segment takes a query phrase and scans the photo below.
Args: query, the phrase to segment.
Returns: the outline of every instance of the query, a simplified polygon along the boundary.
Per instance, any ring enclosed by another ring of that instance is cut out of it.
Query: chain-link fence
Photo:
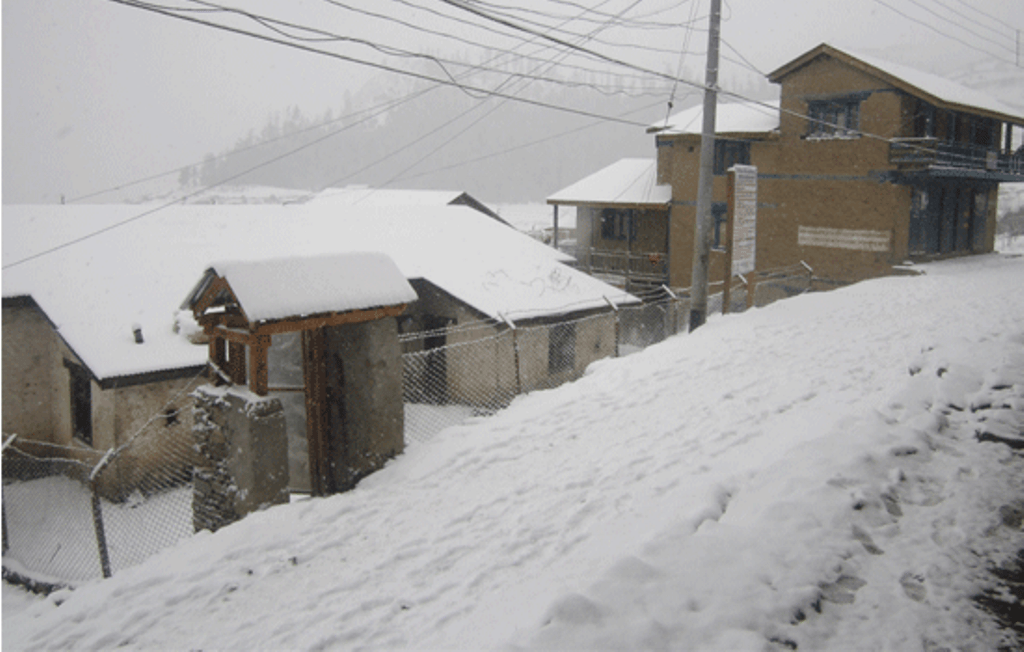
[[[70,585],[109,575],[139,562],[194,532],[193,492],[198,462],[192,430],[194,418],[187,409],[161,411],[149,418],[125,443],[105,453],[84,446],[68,447],[5,435],[3,458],[3,538],[4,574],[38,587]],[[662,287],[635,294],[643,302],[573,314],[569,317],[491,320],[402,335],[406,442],[424,443],[443,429],[494,413],[510,404],[520,394],[551,388],[579,378],[593,361],[609,357],[626,356],[688,329],[689,292]],[[830,286],[803,264],[732,281],[729,310],[737,313],[748,307],[747,295],[753,285],[753,305],[762,306],[788,296]],[[721,311],[724,297],[721,286],[710,291],[708,313]],[[199,381],[198,376],[171,400],[175,402]],[[288,395],[301,404],[303,394]]]
[[[664,286],[633,293],[642,303],[616,306],[610,303],[606,311],[571,318],[535,320],[491,320],[402,336],[404,384],[406,442],[426,442],[443,429],[492,413],[508,405],[518,394],[554,387],[580,377],[589,364],[600,358],[629,355],[687,329],[690,307],[688,290],[672,290]],[[810,268],[802,263],[788,267],[733,279],[729,298],[730,312],[743,312],[749,305],[764,306],[779,299],[817,289],[821,283]],[[712,288],[708,301],[708,314],[722,311],[725,295],[722,283]],[[753,302],[747,302],[753,286]]]
[[[122,445],[105,453],[83,446],[69,447],[7,435],[3,450],[3,562],[5,576],[42,590],[107,576],[138,563],[192,533],[192,477],[196,459],[191,437],[190,411],[171,410],[156,415]]]

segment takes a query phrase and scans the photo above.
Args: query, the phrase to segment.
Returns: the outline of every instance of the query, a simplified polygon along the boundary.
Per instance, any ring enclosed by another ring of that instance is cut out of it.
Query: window
[[[73,434],[87,444],[92,445],[91,385],[90,375],[84,367],[65,359],[64,364],[69,371],[70,381],[70,401],[71,419]]]
[[[724,175],[733,165],[750,165],[750,142],[746,141],[728,140],[716,139],[715,144],[714,175]]]
[[[552,326],[549,332],[549,365],[548,369],[549,375],[573,370],[575,366],[576,332],[574,323],[559,323]]]
[[[608,208],[601,210],[601,237],[606,240],[635,240],[636,236],[636,221],[632,210],[626,210]]]
[[[839,99],[816,101],[809,101],[808,106],[809,127],[807,136],[815,138],[841,138],[854,137],[859,127],[859,114],[860,98],[843,98]]]
[[[712,204],[713,226],[713,243],[712,245],[714,249],[725,249],[726,245],[725,239],[726,235],[727,211],[727,204],[723,202],[715,202]]]

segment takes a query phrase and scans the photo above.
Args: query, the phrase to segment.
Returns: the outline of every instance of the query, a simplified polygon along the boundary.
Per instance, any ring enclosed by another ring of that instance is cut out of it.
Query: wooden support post
[[[329,456],[326,372],[326,351],[325,332],[322,328],[302,332],[304,382],[306,389],[306,414],[310,480],[312,496],[324,496],[330,494],[333,488],[333,482],[328,464]]]
[[[267,356],[270,345],[271,335],[254,335],[249,348],[249,366],[251,373],[251,383],[250,390],[259,396],[266,396],[268,392],[268,367]]]
[[[245,345],[241,343],[232,341],[228,343],[228,351],[229,355],[228,364],[228,372],[234,384],[244,386],[247,384]]]
[[[559,244],[559,205],[554,203],[553,210],[553,243],[552,245],[554,249],[558,250]]]
[[[222,370],[226,368],[227,357],[225,340],[214,335],[212,329],[208,327],[206,330],[209,338],[209,359],[218,369]],[[216,385],[221,383],[220,378],[218,373],[214,372],[212,379]]]
[[[733,237],[735,202],[735,170],[729,169],[727,175],[727,214],[725,239],[724,282],[722,314],[729,314],[731,299],[731,287],[733,260]]]

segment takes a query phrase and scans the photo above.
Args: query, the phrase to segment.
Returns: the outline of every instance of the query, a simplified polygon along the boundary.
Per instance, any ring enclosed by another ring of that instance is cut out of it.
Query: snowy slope
[[[694,334],[675,337],[625,359],[600,361],[579,382],[522,397],[500,414],[440,433],[428,444],[416,445],[349,494],[268,509],[215,534],[202,533],[116,576],[5,614],[2,643],[11,649],[113,648],[144,649],[578,649],[799,650],[995,648],[1004,640],[991,621],[980,617],[971,600],[992,579],[985,568],[1024,548],[1024,461],[1004,444],[976,441],[976,430],[1007,437],[1021,430],[1024,406],[1024,256],[989,255],[920,266],[922,276],[878,279],[824,294],[802,296],[739,315],[715,318]]]

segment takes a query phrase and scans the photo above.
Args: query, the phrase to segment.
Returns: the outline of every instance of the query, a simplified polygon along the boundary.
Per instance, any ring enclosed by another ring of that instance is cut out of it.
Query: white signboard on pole
[[[757,167],[747,165],[735,165],[728,170],[733,174],[732,195],[730,202],[732,229],[732,275],[742,275],[754,271],[756,267],[756,229],[757,207]]]

